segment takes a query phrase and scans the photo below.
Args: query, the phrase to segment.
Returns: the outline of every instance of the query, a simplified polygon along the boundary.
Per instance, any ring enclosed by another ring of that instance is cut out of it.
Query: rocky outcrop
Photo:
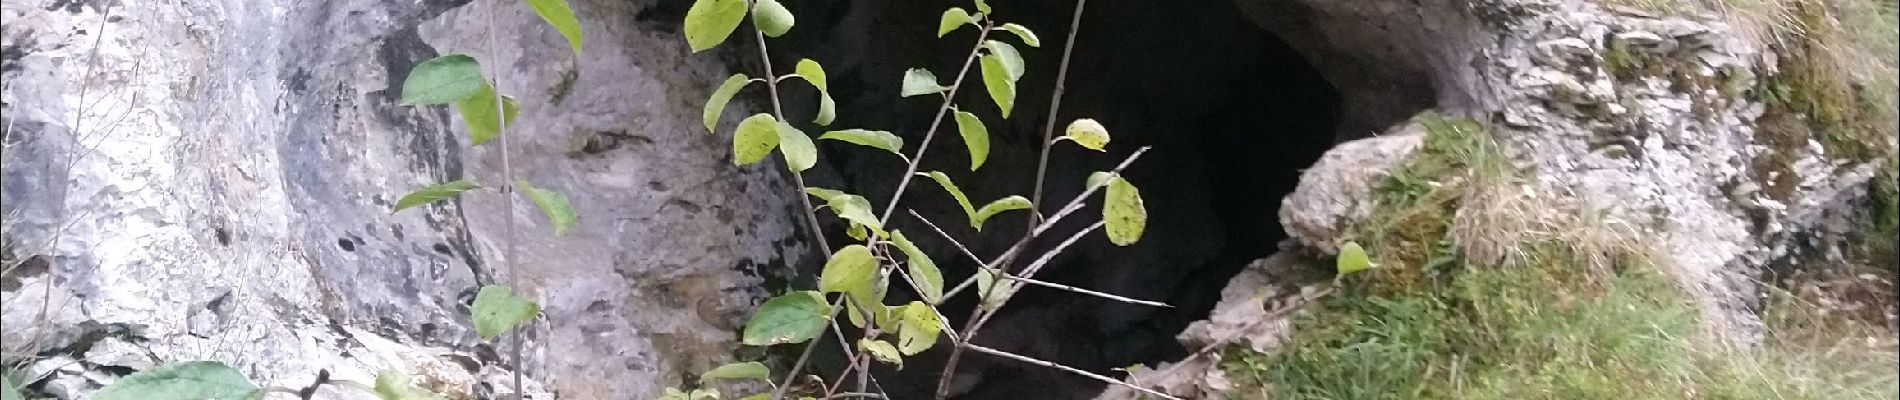
[[[635,22],[655,1],[577,1],[588,37],[587,56],[575,60],[559,37],[518,2],[406,1],[246,1],[60,1],[48,6],[7,3],[5,10],[6,240],[12,254],[37,257],[6,274],[4,328],[7,359],[40,358],[28,370],[36,386],[70,399],[122,373],[164,361],[207,359],[229,362],[261,383],[300,387],[325,368],[338,378],[366,381],[380,369],[406,370],[444,393],[483,397],[507,386],[485,384],[510,369],[503,347],[478,340],[469,325],[467,306],[479,284],[509,280],[510,274],[546,310],[531,329],[526,368],[539,390],[573,398],[641,398],[730,358],[738,328],[769,274],[803,254],[791,230],[785,186],[767,169],[731,167],[724,142],[701,131],[697,102],[724,73],[716,57],[690,57],[674,26]],[[503,201],[493,191],[392,215],[393,201],[415,187],[455,179],[502,180],[497,145],[469,148],[459,119],[443,109],[398,106],[401,81],[414,64],[448,52],[467,52],[506,73],[502,90],[523,99],[523,116],[510,136],[517,176],[569,195],[583,222],[558,241],[529,201]],[[518,220],[520,255],[511,274],[501,252],[507,207]],[[365,395],[331,392],[338,399]]]

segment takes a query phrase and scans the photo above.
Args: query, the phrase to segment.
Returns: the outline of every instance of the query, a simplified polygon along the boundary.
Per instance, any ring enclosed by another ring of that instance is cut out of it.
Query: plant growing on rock
[[[1032,213],[1028,232],[997,258],[983,260],[940,229],[933,229],[979,265],[971,278],[959,283],[944,282],[943,272],[902,230],[886,229],[911,181],[919,177],[930,178],[964,210],[969,226],[979,230],[994,215],[1017,210],[1037,210],[1049,152],[1064,140],[1089,150],[1102,151],[1111,139],[1106,128],[1092,119],[1073,120],[1062,137],[1055,136],[1055,118],[1076,30],[1072,25],[1052,98],[1034,197],[1008,196],[977,206],[944,171],[918,171],[938,130],[950,116],[970,156],[969,169],[981,169],[989,155],[990,137],[982,118],[957,106],[954,100],[976,65],[989,98],[1004,119],[1013,114],[1019,81],[1026,69],[1018,45],[1040,48],[1043,43],[1029,27],[999,21],[984,0],[974,0],[974,11],[955,6],[943,12],[937,30],[939,37],[968,26],[978,30],[978,38],[947,86],[928,68],[911,68],[901,79],[901,97],[936,95],[942,101],[916,150],[906,156],[904,138],[885,130],[828,128],[837,116],[821,62],[801,58],[788,75],[775,72],[766,39],[782,36],[795,26],[796,18],[779,0],[696,0],[685,17],[685,38],[695,53],[722,45],[749,17],[765,77],[735,74],[722,81],[706,104],[702,122],[715,133],[725,106],[738,92],[757,82],[766,87],[771,111],[747,116],[732,131],[732,161],[739,165],[758,164],[777,150],[800,193],[804,221],[818,246],[828,253],[816,290],[791,291],[763,302],[741,333],[743,344],[761,346],[808,343],[832,329],[850,364],[835,383],[820,383],[822,397],[875,396],[869,383],[871,362],[887,363],[902,368],[905,358],[926,351],[946,337],[952,349],[934,397],[945,399],[960,356],[967,350],[1075,373],[1112,384],[1120,381],[1078,369],[973,344],[984,325],[1025,285],[1039,285],[1132,303],[1160,306],[1166,305],[1034,280],[1034,276],[1059,252],[1099,229],[1117,246],[1138,242],[1147,220],[1139,189],[1118,174],[1147,149],[1139,149],[1111,170],[1090,175],[1085,191],[1046,217]],[[803,172],[815,165],[819,157],[812,137],[801,127],[827,130],[817,138],[845,142],[892,154],[908,163],[892,197],[879,213],[870,200],[850,192],[806,185]],[[717,367],[701,379],[764,379],[774,390],[745,398],[783,398],[817,347],[810,344],[777,383],[763,364],[747,362]],[[1046,254],[1025,254],[1029,243],[1048,234],[1057,222],[1072,216],[1097,191],[1105,193],[1102,220],[1066,238]],[[781,103],[782,82],[799,79],[818,91],[819,107],[809,120],[787,116]],[[960,329],[953,328],[940,306],[970,287],[980,303]],[[853,243],[832,249],[819,229],[817,214],[825,208],[846,223]],[[893,279],[909,285],[923,300],[894,305],[884,303]],[[720,399],[717,391],[668,389],[667,399]],[[845,340],[836,317],[840,314],[863,334],[856,342]],[[847,390],[843,379],[856,372],[855,389]],[[1079,25],[1085,0],[1078,2],[1073,23]],[[908,214],[933,228],[937,225],[912,211]],[[1135,388],[1167,399],[1164,394]]]
[[[565,235],[579,220],[566,197],[557,191],[535,186],[523,179],[515,178],[505,131],[520,113],[517,99],[499,92],[501,74],[485,77],[476,58],[463,54],[446,54],[416,65],[403,83],[402,104],[412,106],[452,105],[467,126],[472,146],[493,142],[501,148],[503,181],[486,185],[465,179],[428,186],[402,196],[393,207],[393,212],[451,199],[471,191],[493,188],[509,196],[518,192],[541,209],[552,224],[555,236]],[[435,399],[441,396],[411,386],[406,377],[394,371],[381,373],[372,384],[330,379],[328,371],[320,371],[314,382],[304,388],[260,387],[228,365],[213,361],[194,361],[168,364],[127,376],[98,392],[96,400],[153,400],[260,399],[277,392],[309,400],[322,385],[336,385],[359,388],[376,394],[381,400],[412,400]],[[536,303],[515,293],[513,264],[516,260],[514,208],[511,203],[506,208],[504,268],[508,271],[508,285],[488,283],[480,289],[471,306],[472,325],[483,340],[491,340],[531,321],[540,310]],[[566,39],[576,57],[581,54],[583,37],[577,17],[566,0],[522,0]],[[522,377],[520,369],[522,338],[511,336],[511,355],[517,368],[513,369],[513,392],[522,397]],[[489,25],[494,28],[493,11],[489,9]]]

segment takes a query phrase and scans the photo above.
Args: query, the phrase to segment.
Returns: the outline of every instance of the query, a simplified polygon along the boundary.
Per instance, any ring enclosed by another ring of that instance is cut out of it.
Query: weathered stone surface
[[[723,141],[700,129],[698,102],[725,73],[715,57],[690,57],[678,30],[635,21],[654,1],[575,1],[587,36],[587,53],[577,64],[562,40],[519,2],[401,1],[244,1],[164,2],[127,0],[46,7],[8,3],[5,8],[7,140],[4,190],[8,243],[18,255],[51,254],[44,272],[9,273],[4,312],[7,358],[91,346],[73,368],[146,368],[153,362],[204,359],[225,361],[265,384],[301,387],[323,368],[339,378],[367,381],[380,369],[405,370],[446,393],[483,397],[506,388],[506,347],[478,341],[467,322],[467,305],[479,284],[517,280],[521,289],[545,308],[527,334],[529,387],[571,398],[644,398],[729,358],[746,311],[762,291],[760,273],[786,264],[805,247],[791,236],[786,187],[768,169],[731,167]],[[504,178],[498,144],[469,148],[459,119],[442,107],[404,107],[395,103],[405,74],[414,64],[446,52],[468,52],[505,73],[501,89],[522,99],[522,118],[508,133],[515,176],[568,195],[582,219],[574,231],[557,241],[533,204],[484,191],[458,201],[391,214],[391,203],[410,189],[461,177],[494,184]],[[77,396],[111,376],[59,373],[46,385]],[[503,260],[508,215],[514,215],[519,255],[511,274]],[[338,398],[362,398],[362,393],[325,392]]]

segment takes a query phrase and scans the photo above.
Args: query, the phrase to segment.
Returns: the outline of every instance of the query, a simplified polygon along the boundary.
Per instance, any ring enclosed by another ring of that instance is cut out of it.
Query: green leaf
[[[887,325],[883,323],[890,319],[890,309],[876,300],[868,299],[870,290],[846,295],[844,303],[846,307],[843,313],[847,315],[850,323],[855,327],[864,327],[866,322],[864,317],[867,312],[874,315],[880,326]]]
[[[833,190],[817,188],[806,188],[807,193],[825,200],[827,204],[839,217],[855,224],[865,226],[876,231],[880,237],[886,235],[878,218],[872,213],[870,202],[861,196],[853,195]]]
[[[442,396],[414,387],[408,377],[399,372],[390,370],[378,374],[372,389],[380,400],[441,400]]]
[[[1010,32],[1021,38],[1024,43],[1031,47],[1040,47],[1040,40],[1033,31],[1021,25],[1013,23],[1006,23],[1001,26],[1001,28]]]
[[[1365,270],[1374,267],[1362,246],[1355,242],[1347,242],[1339,249],[1339,253],[1336,259],[1336,270],[1338,275],[1347,275]]]
[[[979,266],[976,275],[977,280],[976,287],[980,296],[980,307],[986,310],[994,311],[1004,305],[1011,294],[1010,285],[998,276],[999,272],[993,269]]]
[[[974,24],[975,22],[970,14],[965,10],[959,7],[953,7],[945,10],[940,19],[938,30],[938,35],[940,38],[955,30],[965,24]]]
[[[733,153],[733,161],[735,165],[749,165],[764,159],[780,144],[780,136],[778,130],[778,122],[771,114],[759,113],[742,120],[737,129],[732,143]]]
[[[542,210],[549,220],[557,237],[562,236],[570,230],[577,222],[578,217],[567,198],[563,195],[554,191],[536,187],[524,180],[518,180],[517,184],[524,189],[523,193]]]
[[[1084,118],[1073,121],[1066,129],[1064,138],[1072,141],[1085,148],[1098,151],[1104,151],[1105,147],[1110,141],[1110,137],[1105,127],[1093,119]]]
[[[770,400],[770,392],[766,393],[760,393],[744,397],[739,400]]]
[[[232,400],[249,399],[258,394],[259,388],[236,370],[220,362],[208,361],[192,361],[162,365],[150,370],[142,371],[120,378],[110,385],[93,394],[91,398],[97,400]]]
[[[1141,196],[1137,188],[1126,180],[1116,176],[1109,181],[1103,213],[1107,234],[1111,242],[1119,246],[1128,246],[1140,240],[1144,229],[1147,217]]]
[[[965,212],[967,217],[971,220],[973,225],[975,225],[975,219],[976,209],[967,197],[953,181],[944,173],[936,171],[931,171],[926,173],[918,173],[921,175],[929,177],[935,181],[952,196]]]
[[[820,91],[820,105],[813,122],[822,126],[829,126],[835,118],[836,112],[836,107],[835,102],[828,92]]]
[[[969,152],[971,163],[970,171],[975,171],[983,165],[986,160],[990,150],[990,139],[986,128],[981,120],[973,114],[962,111],[956,111],[955,118],[958,126],[958,130],[964,141]]]
[[[901,138],[887,131],[877,131],[858,129],[847,129],[827,132],[820,136],[820,139],[830,139],[884,150],[902,157],[901,150],[903,143]]]
[[[833,254],[822,270],[818,288],[823,292],[869,292],[877,276],[877,260],[866,246],[854,244],[843,248]]]
[[[921,68],[915,68],[907,70],[902,82],[901,97],[908,97],[946,92],[949,88],[938,83],[938,79],[931,71]]]
[[[1012,210],[1029,209],[1032,205],[1029,199],[1017,195],[1013,195],[996,200],[978,209],[971,217],[973,226],[980,231],[984,222],[991,217],[999,213]]]
[[[0,374],[0,400],[23,400],[24,398],[19,390],[19,386],[14,380],[11,373]]]
[[[821,91],[828,91],[827,77],[825,71],[821,65],[815,61],[810,59],[801,59],[795,66],[795,73]]]
[[[476,94],[485,84],[478,62],[472,57],[462,54],[450,54],[437,57],[419,64],[411,70],[404,82],[401,103],[405,105],[430,105],[449,104]]]
[[[696,53],[712,48],[725,41],[738,26],[747,12],[747,0],[696,0],[689,9],[686,16],[684,30],[686,38],[692,51]]]
[[[768,37],[779,37],[788,32],[795,25],[795,19],[792,13],[782,4],[776,0],[755,0],[753,12],[754,22],[758,29]]]
[[[867,239],[869,234],[863,225],[855,223],[851,223],[847,229],[847,235],[857,241],[863,241]]]
[[[565,37],[576,56],[581,53],[583,36],[579,22],[574,12],[566,0],[525,0],[528,4],[542,19],[550,24]]]
[[[895,311],[899,320],[898,336],[899,336],[898,348],[903,355],[914,355],[922,352],[933,346],[938,339],[942,328],[941,321],[932,307],[922,302],[913,301]]]
[[[1115,175],[1108,172],[1101,171],[1097,171],[1088,176],[1086,181],[1085,188],[1093,188],[1105,185],[1109,183],[1111,179],[1115,178]]]
[[[891,242],[895,245],[904,253],[908,260],[907,269],[908,274],[925,301],[935,304],[943,297],[944,281],[941,271],[925,253],[899,231],[893,230],[891,234]]]
[[[1007,70],[999,56],[993,54],[982,57],[980,62],[983,79],[987,93],[998,107],[1003,118],[1007,119],[1012,112],[1016,92],[1015,87],[1015,80],[1009,77]]]
[[[902,368],[902,355],[893,345],[887,342],[880,340],[860,339],[859,344],[859,349],[870,354],[879,361],[895,365],[900,369]]]
[[[757,379],[762,380],[770,378],[770,371],[765,365],[759,362],[736,362],[723,365],[715,368],[700,375],[700,382],[704,383],[719,379],[734,380]]]
[[[474,301],[471,312],[474,326],[479,336],[486,340],[490,340],[514,328],[529,322],[540,311],[537,304],[517,295],[506,286],[488,285],[481,288]]]
[[[975,5],[978,11],[984,14],[992,14],[992,10],[985,0],[974,0]]]
[[[817,155],[815,145],[807,134],[786,123],[778,122],[776,130],[781,151],[784,155],[789,168],[796,172],[802,172],[814,166],[817,161]]]
[[[392,212],[398,212],[405,209],[425,204],[452,198],[466,191],[482,188],[469,180],[458,180],[450,182],[425,187],[404,195],[396,203]]]
[[[468,127],[472,145],[480,145],[498,136],[502,128],[502,123],[495,117],[496,111],[495,101],[496,94],[492,87],[484,83],[476,94],[459,100],[454,103],[457,110]],[[506,117],[507,124],[511,124],[519,114],[519,104],[513,97],[503,96],[503,111]]]
[[[704,107],[702,114],[703,124],[709,132],[714,131],[723,110],[734,96],[752,82],[747,75],[741,73],[730,76],[716,89]]]
[[[1015,47],[1004,42],[996,40],[988,40],[984,43],[991,56],[996,56],[997,59],[1008,73],[1009,80],[1014,81],[1021,78],[1024,75],[1026,67],[1020,54]]]
[[[816,337],[822,333],[829,320],[830,306],[826,304],[822,294],[812,291],[798,291],[785,294],[771,299],[762,304],[747,323],[742,334],[742,342],[747,345],[756,346],[765,346],[790,343],[802,343]]]

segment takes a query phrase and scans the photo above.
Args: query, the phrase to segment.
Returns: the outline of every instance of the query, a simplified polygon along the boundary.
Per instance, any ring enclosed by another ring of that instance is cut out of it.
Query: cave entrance
[[[1065,252],[1037,278],[1063,284],[1175,305],[1165,310],[1030,286],[979,335],[978,343],[1115,377],[1114,367],[1177,360],[1187,353],[1173,338],[1191,322],[1206,317],[1229,279],[1251,261],[1269,256],[1285,236],[1276,216],[1282,198],[1295,188],[1301,169],[1311,165],[1340,138],[1341,95],[1295,48],[1248,19],[1229,0],[1091,2],[1078,40],[1057,127],[1076,118],[1095,118],[1114,136],[1108,152],[1099,153],[1063,145],[1052,153],[1042,211],[1051,212],[1078,194],[1090,172],[1107,170],[1142,146],[1154,147],[1124,174],[1142,189],[1151,221],[1141,243],[1126,248],[1110,245],[1098,234]],[[820,59],[829,69],[831,90],[840,103],[836,127],[889,130],[905,137],[909,153],[921,139],[940,100],[929,96],[898,98],[898,84],[906,69],[923,67],[949,80],[977,38],[967,27],[938,40],[935,30],[943,8],[970,7],[966,0],[909,2],[811,0],[792,5],[801,10],[824,10],[800,19],[801,30],[779,39],[794,57]],[[983,117],[993,138],[989,162],[974,173],[952,126],[941,128],[922,169],[948,172],[976,202],[1031,192],[1043,125],[1074,1],[1066,0],[990,0],[1001,20],[1027,25],[1041,34],[1042,48],[1021,47],[1027,65],[1014,114],[1004,120],[976,81],[958,95],[958,105]],[[1091,398],[1104,387],[1100,382],[1009,360],[972,355],[959,364],[956,399]],[[815,186],[840,187],[866,196],[881,208],[905,168],[896,158],[834,143],[821,143],[823,165],[811,175]],[[986,258],[1003,252],[1027,223],[1022,212],[988,221],[983,231],[955,228],[962,212],[942,191],[926,181],[912,186],[904,202]],[[876,376],[883,389],[897,399],[930,398],[942,360],[941,348],[907,361],[904,371],[881,369]],[[952,282],[969,276],[973,263],[912,218],[900,217],[891,222],[930,252]],[[801,113],[816,109],[810,98],[792,98],[789,112]],[[1093,218],[1073,218],[1075,225],[1056,231],[1058,239],[1093,222]],[[952,303],[947,311],[958,323],[972,304]],[[842,360],[820,358],[819,367],[836,371]],[[840,233],[831,243],[850,241]]]

